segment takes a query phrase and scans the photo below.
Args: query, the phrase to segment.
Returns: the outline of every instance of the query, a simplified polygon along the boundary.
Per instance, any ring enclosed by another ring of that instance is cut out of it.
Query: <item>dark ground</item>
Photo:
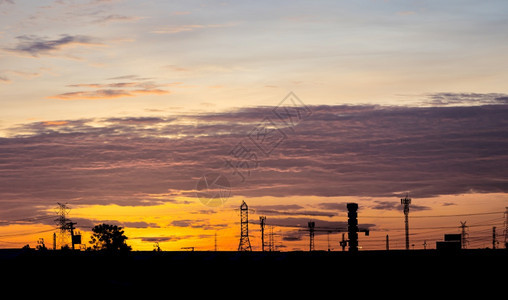
[[[204,252],[149,252],[137,251],[121,254],[115,254],[98,252],[46,251],[3,249],[0,253],[0,269],[4,291],[21,285],[33,289],[46,289],[50,286],[91,291],[97,288],[113,291],[166,290],[193,287],[190,292],[219,291],[230,292],[242,286],[254,289],[271,286],[291,291],[328,290],[339,293],[355,291],[359,293],[397,291],[407,290],[420,293],[423,286],[425,292],[439,293],[491,291],[493,287],[503,292],[501,299],[506,299],[508,250],[504,249],[463,250],[452,252],[439,252],[435,250],[387,251],[361,251],[357,253],[341,252]]]

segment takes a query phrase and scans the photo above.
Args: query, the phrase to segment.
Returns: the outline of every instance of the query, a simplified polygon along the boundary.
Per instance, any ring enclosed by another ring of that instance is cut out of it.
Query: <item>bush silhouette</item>
[[[127,245],[125,241],[129,238],[124,235],[123,228],[115,225],[104,224],[100,224],[93,227],[92,232],[94,233],[91,237],[90,244],[92,244],[94,250],[117,251],[121,251],[123,252],[131,250],[131,247]]]

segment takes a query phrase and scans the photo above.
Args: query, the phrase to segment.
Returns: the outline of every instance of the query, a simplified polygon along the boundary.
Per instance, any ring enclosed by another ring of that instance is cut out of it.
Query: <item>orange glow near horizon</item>
[[[191,198],[181,198],[176,201],[193,201],[188,204],[167,203],[150,206],[125,206],[111,205],[73,206],[68,217],[71,221],[93,216],[95,224],[106,223],[119,224],[124,227],[127,243],[136,251],[152,251],[157,241],[162,251],[180,251],[192,246],[197,251],[213,251],[215,247],[215,234],[217,238],[217,250],[222,251],[237,251],[240,233],[240,223],[239,210],[232,204],[238,204],[241,200],[234,197],[227,201],[223,207],[209,208]],[[434,203],[431,210],[417,211],[410,211],[410,236],[411,244],[414,249],[427,249],[434,249],[436,241],[442,240],[445,233],[460,233],[460,223],[465,221],[468,226],[469,248],[482,248],[491,247],[491,238],[492,226],[498,225],[499,243],[503,238],[504,206],[508,198],[503,194],[465,194],[425,199],[414,199],[412,204],[425,203]],[[375,199],[335,198],[334,200],[315,197],[290,198],[283,201],[311,208],[319,201],[325,200],[329,203],[343,203],[347,201],[359,203],[358,219],[360,229],[365,224],[375,224],[370,230],[370,235],[359,234],[360,250],[385,250],[386,234],[390,237],[390,249],[404,249],[403,215],[401,211],[381,212],[361,206],[365,203]],[[38,239],[43,238],[47,248],[52,249],[53,232],[58,233],[56,226],[46,225],[27,225],[17,224],[2,227],[0,233],[0,244],[2,248],[18,248],[29,243],[31,248],[36,248]],[[308,251],[309,238],[305,220],[294,227],[281,227],[268,214],[265,229],[265,249],[268,249],[269,237],[273,231],[275,250],[280,251]],[[347,231],[332,229],[321,221],[337,221],[347,222],[347,211],[337,211],[335,217],[303,217],[316,222],[316,229],[327,228],[315,234],[315,250],[327,250],[329,242],[331,251],[342,251],[339,245],[343,232],[347,240]],[[246,199],[249,204],[250,214],[249,235],[253,251],[261,251],[261,235],[259,221],[260,212],[256,212],[256,206],[268,205],[278,199],[270,197]],[[79,221],[76,226],[82,235],[82,240],[87,248],[92,226],[80,226]],[[453,202],[458,200],[462,202],[456,205],[442,206],[443,201]],[[380,198],[374,200],[399,202],[396,199]]]

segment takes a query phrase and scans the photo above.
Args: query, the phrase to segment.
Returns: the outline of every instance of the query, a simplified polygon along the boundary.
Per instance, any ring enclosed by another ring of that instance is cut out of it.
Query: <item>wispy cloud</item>
[[[336,213],[326,212],[321,211],[307,210],[303,207],[299,205],[294,204],[292,205],[269,205],[253,206],[253,209],[255,209],[256,213],[260,214],[269,215],[287,215],[316,216],[321,216],[332,217],[336,215]]]
[[[69,124],[69,122],[67,121],[48,121],[41,123],[46,126],[61,126]]]
[[[37,72],[29,72],[17,70],[5,70],[3,71],[4,75],[0,74],[0,83],[8,84],[12,82],[14,79],[12,78],[16,78],[31,79],[37,77],[41,75],[41,73]]]
[[[318,205],[317,206],[322,209],[331,210],[343,211],[347,211],[347,203],[345,202],[341,203],[331,202],[321,202],[323,203],[318,203]]]
[[[171,15],[188,15],[192,13],[189,11],[174,11],[176,12],[172,12]]]
[[[39,72],[29,72],[17,70],[8,70],[7,72],[9,73],[20,77],[29,79],[40,76],[42,74]]]
[[[161,27],[158,28],[152,31],[152,33],[161,34],[175,34],[184,32],[188,32],[209,28],[214,28],[231,27],[237,25],[233,23],[227,23],[225,24],[192,24],[176,25],[172,25]]]
[[[137,75],[131,74],[127,75],[124,75],[115,77],[107,78],[107,80],[130,80],[143,81],[150,80],[153,78],[142,77]]]
[[[86,91],[81,91],[64,93],[53,96],[47,97],[53,99],[68,100],[91,99],[109,99],[123,97],[128,97],[133,96],[132,92],[124,90],[100,89],[102,90]]]
[[[100,90],[88,91],[81,91],[64,93],[52,96],[46,97],[50,99],[69,100],[86,100],[107,99],[111,99],[125,97],[132,97],[140,95],[158,95],[169,94],[170,92],[166,90],[158,89],[150,89],[130,90],[116,89],[118,90],[108,89],[98,89]]]
[[[163,68],[165,68],[175,72],[189,72],[190,70],[191,69],[175,65],[168,65]]]
[[[18,44],[13,48],[5,48],[5,50],[12,52],[24,54],[28,54],[34,57],[38,57],[40,55],[44,55],[53,53],[63,49],[64,48],[78,45],[83,46],[93,46],[104,45],[94,38],[83,35],[63,35],[59,38],[55,39],[48,39],[44,37],[40,37],[35,35],[24,35],[16,37]]]
[[[76,88],[90,88],[95,90],[84,91],[83,90],[63,93],[47,97],[51,99],[70,100],[84,100],[107,99],[126,97],[131,97],[141,95],[158,95],[169,94],[169,91],[160,88],[162,85],[149,80],[143,80],[144,79],[136,76],[130,75],[128,76],[122,76],[117,79],[136,79],[138,80],[127,82],[123,81],[119,82],[101,84],[99,83],[82,83],[67,85],[67,87]]]
[[[135,222],[124,222],[123,225],[124,227],[133,228],[160,228],[160,226],[158,224],[154,223],[149,223],[142,221],[137,221]]]
[[[199,219],[192,220],[188,219],[185,219],[181,220],[174,220],[168,225],[178,227],[194,228],[197,228],[207,230],[218,230],[223,229],[228,227],[228,224],[211,224],[207,221],[209,220]]]
[[[135,239],[139,239],[144,242],[164,242],[177,241],[183,239],[193,238],[195,237],[188,235],[184,235],[186,236],[170,236],[150,237],[142,237],[132,238]]]
[[[162,27],[158,29],[152,31],[153,33],[162,34],[172,34],[189,31],[193,31],[199,29],[207,27],[206,25],[200,25],[195,24],[191,25],[178,25]]]
[[[391,210],[402,211],[403,207],[400,203],[392,201],[383,201],[375,200],[373,205],[369,207],[376,210]],[[411,210],[418,211],[426,210],[430,210],[431,208],[427,206],[421,205],[412,204],[411,206]]]
[[[11,81],[10,79],[4,76],[1,76],[0,74],[0,83],[10,83]]]
[[[398,10],[397,15],[402,16],[408,16],[416,14],[416,12],[414,11],[399,11]]]
[[[140,20],[143,17],[135,16],[131,16],[116,14],[108,14],[110,15],[101,16],[97,18],[94,22],[103,24],[107,23],[116,22],[131,22]]]
[[[424,105],[441,106],[461,106],[468,105],[466,106],[477,105],[491,105],[508,104],[508,94],[496,93],[433,93],[427,95],[425,100],[423,102]]]
[[[196,227],[195,222],[196,224],[196,220],[185,219],[183,220],[173,220],[170,224],[171,226],[182,227]]]

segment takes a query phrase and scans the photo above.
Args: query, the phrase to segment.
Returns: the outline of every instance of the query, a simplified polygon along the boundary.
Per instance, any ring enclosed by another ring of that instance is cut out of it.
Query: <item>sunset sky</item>
[[[346,202],[358,202],[360,227],[371,230],[369,236],[360,235],[361,250],[385,249],[385,236],[390,235],[390,248],[404,249],[404,220],[400,201],[407,193],[412,200],[410,211],[411,242],[415,249],[433,248],[445,233],[460,233],[460,222],[467,221],[470,248],[492,247],[492,227],[496,225],[499,244],[504,243],[504,213],[508,204],[508,23],[507,1],[368,0],[348,1],[138,1],[117,0],[51,1],[0,0],[0,248],[36,247],[39,237],[51,248],[57,202],[68,204],[70,218],[88,241],[92,226],[103,222],[123,226],[133,250],[152,250],[157,241],[163,251],[194,247],[198,250],[221,250],[237,250],[240,233],[239,205],[245,200],[250,209],[250,238],[253,250],[261,250],[259,216],[266,216],[267,232],[273,232],[277,251],[308,250],[307,221],[316,222],[316,250],[340,250],[339,242],[347,225]],[[230,182],[224,203],[206,202],[200,181],[219,173]]]

